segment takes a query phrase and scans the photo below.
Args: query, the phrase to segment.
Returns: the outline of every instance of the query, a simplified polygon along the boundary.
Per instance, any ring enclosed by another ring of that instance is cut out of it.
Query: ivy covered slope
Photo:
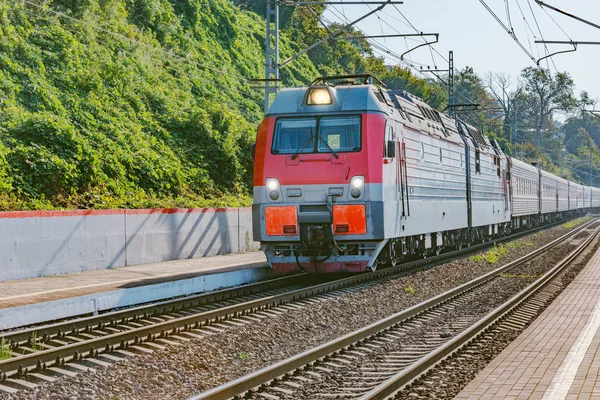
[[[262,92],[251,88],[245,77],[260,77],[264,72],[264,23],[256,13],[241,10],[228,0],[189,0],[178,2],[162,0],[28,0],[0,0],[0,210],[23,209],[206,206],[249,204],[252,170],[249,147],[261,116]],[[305,57],[297,61],[286,76],[287,84],[303,84],[318,74],[311,62]],[[288,41],[283,38],[284,53],[290,54]]]

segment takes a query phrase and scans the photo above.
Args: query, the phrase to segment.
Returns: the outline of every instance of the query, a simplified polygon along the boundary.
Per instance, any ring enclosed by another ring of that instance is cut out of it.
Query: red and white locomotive
[[[370,74],[319,78],[307,88],[284,89],[279,92],[259,128],[255,148],[253,231],[274,270],[284,272],[300,269],[310,272],[357,272],[376,269],[379,264],[394,264],[408,256],[438,253],[445,247],[460,247],[508,233],[513,229],[553,219],[566,212],[578,212],[589,207],[600,207],[600,190],[573,183],[506,156],[498,145],[470,126],[433,109],[420,99],[405,92],[386,91]]]

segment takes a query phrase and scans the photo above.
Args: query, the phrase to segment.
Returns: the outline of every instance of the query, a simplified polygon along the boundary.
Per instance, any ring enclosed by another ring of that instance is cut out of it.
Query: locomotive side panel
[[[405,200],[406,195],[404,183],[405,177],[404,173],[400,125],[397,121],[388,118],[385,128],[384,148],[381,156],[383,161],[382,176],[382,185],[383,213],[384,237],[387,239],[399,236],[402,230],[403,220],[406,214],[404,208],[406,203]],[[393,153],[389,154],[388,143],[393,143]]]
[[[406,156],[408,197],[410,212],[404,223],[405,229],[401,232],[401,236],[408,236],[466,228],[468,224],[466,181],[466,171],[464,155],[464,147],[456,143],[447,141],[409,129],[403,129],[403,137]]]

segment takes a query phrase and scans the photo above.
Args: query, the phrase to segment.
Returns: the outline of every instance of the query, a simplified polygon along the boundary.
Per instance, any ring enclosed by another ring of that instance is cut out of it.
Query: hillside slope
[[[41,208],[83,208],[217,205],[244,203],[251,184],[251,161],[248,150],[262,111],[262,92],[252,88],[243,77],[260,77],[263,73],[264,24],[256,14],[242,11],[227,0],[195,0],[180,2],[161,0],[59,0],[47,2],[0,0],[0,178],[0,209]],[[297,62],[287,77],[289,85],[307,82],[318,73],[305,56]]]

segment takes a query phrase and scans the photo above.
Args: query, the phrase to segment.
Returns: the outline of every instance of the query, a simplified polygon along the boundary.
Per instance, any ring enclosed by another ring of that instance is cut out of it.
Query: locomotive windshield
[[[361,150],[361,120],[359,116],[344,116],[342,117],[281,118],[277,120],[273,141],[272,154],[278,154],[325,153],[356,152]]]

